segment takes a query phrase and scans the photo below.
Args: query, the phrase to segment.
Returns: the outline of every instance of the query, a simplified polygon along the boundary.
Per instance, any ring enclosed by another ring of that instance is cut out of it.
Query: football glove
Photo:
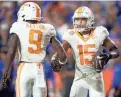
[[[51,61],[51,65],[54,71],[56,72],[60,72],[63,66],[65,65],[66,61],[64,63],[60,62],[58,56],[57,58],[57,53],[56,53],[52,56]]]
[[[100,46],[99,50],[98,50],[96,55],[94,59],[94,65],[97,72],[100,72],[102,70],[109,60],[110,58],[111,60],[111,56],[109,52],[107,52],[106,48],[105,48],[102,46]]]

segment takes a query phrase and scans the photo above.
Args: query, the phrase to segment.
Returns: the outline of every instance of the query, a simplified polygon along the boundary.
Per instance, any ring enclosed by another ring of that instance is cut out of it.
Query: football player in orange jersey
[[[63,48],[65,49],[66,53],[71,46],[72,51],[75,61],[75,77],[71,88],[70,97],[105,97],[106,89],[107,89],[105,83],[103,79],[103,76],[101,72],[101,69],[103,69],[103,65],[108,62],[109,59],[114,59],[118,57],[119,55],[119,51],[114,42],[110,39],[109,34],[109,33],[105,27],[101,26],[95,26],[94,15],[92,11],[87,7],[85,6],[81,6],[83,7],[79,7],[74,13],[73,18],[73,23],[74,27],[73,29],[69,29],[68,31],[64,33],[63,40]],[[99,53],[101,54],[97,55],[96,56],[97,52],[101,46],[103,46],[109,51],[105,53],[101,52]],[[95,62],[99,64],[94,64]],[[103,64],[100,64],[101,62]],[[95,61],[94,60],[95,58]]]
[[[46,46],[49,42],[51,43],[53,48],[55,51],[56,52],[52,58],[52,65],[55,71],[60,71],[61,67],[61,66],[58,67],[58,65],[63,65],[65,62],[66,64],[66,55],[63,48],[62,47],[57,39],[55,38],[56,34],[55,28],[50,24],[42,23],[40,23],[41,18],[41,11],[40,6],[33,2],[28,2],[23,4],[18,12],[18,18],[17,22],[13,23],[12,27],[10,29],[10,35],[11,33],[8,43],[8,49],[6,61],[6,65],[3,77],[3,85],[5,86],[8,78],[8,74],[10,66],[15,57],[15,54],[18,49],[20,57],[19,58],[20,64],[17,70],[16,87],[16,97],[31,97],[32,94],[33,96],[34,97],[46,97],[46,84],[44,76],[43,61],[46,55],[46,51],[45,50]],[[58,63],[57,65],[55,64]]]

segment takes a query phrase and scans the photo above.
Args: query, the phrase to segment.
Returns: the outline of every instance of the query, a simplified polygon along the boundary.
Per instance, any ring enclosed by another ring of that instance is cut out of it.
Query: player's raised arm
[[[118,57],[120,55],[120,51],[119,50],[115,44],[110,38],[111,37],[107,37],[104,41],[103,46],[104,44],[104,48],[105,46],[109,51],[109,57],[113,59]]]
[[[103,45],[104,47],[103,52],[99,54],[96,58],[98,58],[96,59],[101,61],[103,65],[106,64],[107,64],[107,63],[110,59],[114,59],[118,57],[120,55],[120,51],[119,50],[115,44],[110,38],[108,35],[108,37],[104,39]]]
[[[66,53],[70,47],[69,43],[65,40],[63,40],[62,45],[65,51]]]
[[[97,60],[97,62],[101,61],[99,62],[103,65],[106,65],[107,63],[110,59],[114,59],[118,57],[120,54],[118,53],[120,53],[117,47],[114,42],[110,39],[109,34],[109,33],[105,27],[102,27],[103,30],[101,34],[102,34],[102,38],[99,40],[103,41],[102,47],[103,45],[103,52],[102,50],[100,54],[99,52],[99,54],[96,58],[96,59],[95,63]],[[100,50],[99,51],[100,53]],[[112,66],[111,67],[112,69]]]
[[[6,82],[9,76],[8,75],[9,69],[15,57],[16,49],[17,49],[18,37],[16,34],[12,34],[11,36],[10,34],[10,37],[8,41],[8,50],[6,60],[6,64],[5,69],[3,75],[3,85],[6,86]]]
[[[57,56],[59,57],[60,61],[61,62],[65,62],[66,56],[64,49],[62,47],[60,42],[53,36],[51,39],[52,46],[55,51],[57,51]]]
[[[66,54],[63,48],[58,40],[53,36],[53,38],[52,36],[50,41],[52,45],[53,50],[56,52],[54,55],[53,55],[51,60],[52,60],[51,64],[55,72],[56,71],[57,72],[61,70],[61,68],[65,65],[67,61]]]
[[[71,47],[69,43],[70,39],[69,40],[69,36],[73,36],[74,32],[68,29],[64,34],[62,38],[63,42],[62,41],[62,45],[66,53],[67,53],[68,49]]]

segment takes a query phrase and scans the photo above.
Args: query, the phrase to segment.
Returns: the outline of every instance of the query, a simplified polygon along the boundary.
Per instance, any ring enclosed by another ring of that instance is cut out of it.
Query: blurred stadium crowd
[[[93,13],[94,11],[95,17],[96,25],[102,25],[106,27],[110,33],[110,37],[114,40],[121,52],[121,1],[69,1],[71,2],[63,1],[36,1],[37,5],[38,3],[42,9],[42,18],[43,16],[42,22],[53,24],[56,29],[57,33],[57,37],[61,42],[62,40],[63,33],[66,33],[67,28],[73,28],[72,17],[74,12],[78,7],[83,5],[87,6],[92,9]],[[6,46],[9,35],[9,30],[13,22],[17,21],[17,14],[18,10],[20,7],[25,1],[0,1],[0,49],[1,47],[0,54],[0,97],[15,97],[14,89],[15,84],[16,70],[18,66],[17,60],[14,60],[13,64],[11,68],[11,83],[9,84],[9,88],[3,90],[2,87],[2,73],[4,69],[5,65],[5,60],[7,51],[7,47]],[[45,72],[48,89],[48,97],[69,97],[70,88],[73,80],[74,74],[74,62],[72,56],[70,55],[70,51],[67,52],[69,61],[67,65],[66,65],[61,73],[57,73],[53,72],[51,67],[47,58],[45,60]],[[121,65],[121,57],[117,59],[109,61],[108,65],[109,64]]]

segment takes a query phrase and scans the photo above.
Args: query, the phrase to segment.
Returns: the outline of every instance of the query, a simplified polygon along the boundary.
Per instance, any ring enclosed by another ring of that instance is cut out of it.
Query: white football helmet
[[[40,6],[33,2],[26,2],[28,3],[24,3],[20,8],[17,15],[18,15],[18,21],[34,20],[39,21],[40,21],[42,17],[41,16],[41,8],[39,7]]]
[[[94,22],[95,24],[94,19],[94,15],[92,11],[87,7],[85,6],[81,6],[83,7],[79,7],[74,13],[73,17],[71,18],[73,18],[73,22],[74,28],[76,28],[78,32],[83,33],[85,31],[87,31],[91,29],[92,28],[94,28]],[[82,25],[77,21],[74,20],[79,19],[80,18],[87,18],[87,21],[85,25]]]

